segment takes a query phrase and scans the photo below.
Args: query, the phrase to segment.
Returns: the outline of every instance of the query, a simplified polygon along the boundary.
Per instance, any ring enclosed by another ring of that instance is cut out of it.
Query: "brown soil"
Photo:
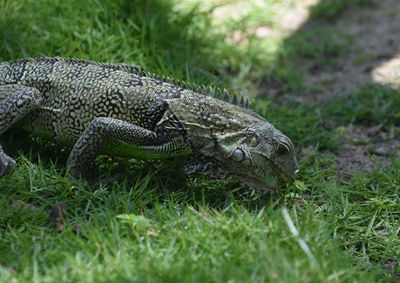
[[[336,152],[336,159],[338,166],[338,176],[346,178],[353,176],[358,171],[365,171],[370,172],[379,169],[376,167],[384,167],[390,165],[392,157],[400,158],[400,153],[398,149],[400,148],[400,139],[392,139],[388,140],[381,137],[381,133],[376,127],[364,128],[353,126],[349,126],[343,134],[343,147]]]

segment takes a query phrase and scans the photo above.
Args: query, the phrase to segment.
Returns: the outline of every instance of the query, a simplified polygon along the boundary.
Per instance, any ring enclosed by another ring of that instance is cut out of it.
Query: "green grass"
[[[400,278],[399,210],[400,161],[393,158],[391,166],[377,168],[374,172],[356,174],[351,180],[337,177],[336,150],[344,145],[339,129],[324,127],[326,120],[335,121],[339,128],[354,125],[361,127],[376,126],[388,140],[398,135],[400,101],[398,91],[372,84],[344,98],[334,98],[323,103],[302,103],[291,101],[282,105],[261,97],[255,100],[256,110],[289,136],[295,143],[297,153],[312,145],[315,151],[301,158],[299,180],[282,191],[270,195],[252,191],[233,182],[203,178],[184,179],[172,163],[147,163],[101,156],[96,161],[87,183],[71,183],[65,175],[64,167],[69,151],[42,140],[13,131],[1,136],[1,144],[18,162],[16,172],[0,179],[0,282],[131,282],[264,282],[386,282]],[[251,28],[268,24],[274,9],[262,10],[254,2],[248,15],[238,19],[214,19],[211,12],[217,7],[202,3],[175,3],[171,1],[81,1],[62,1],[0,0],[0,60],[45,56],[81,57],[99,61],[124,62],[138,64],[158,73],[208,84],[229,85],[233,88],[248,87],[251,94],[256,92],[258,83],[266,78],[282,80],[292,94],[301,93],[301,77],[280,61],[300,57],[312,63],[333,62],[335,55],[346,51],[348,40],[320,30],[322,46],[309,44],[310,36],[301,32],[286,41],[279,39],[267,41],[253,36]],[[343,11],[344,1],[325,1],[313,8],[316,16],[330,20]],[[61,202],[66,204],[63,219],[56,228],[47,224],[52,206]],[[227,38],[239,29],[249,38],[247,45],[236,44]],[[21,203],[35,206],[36,210],[22,209]],[[266,7],[275,1],[266,2]]]

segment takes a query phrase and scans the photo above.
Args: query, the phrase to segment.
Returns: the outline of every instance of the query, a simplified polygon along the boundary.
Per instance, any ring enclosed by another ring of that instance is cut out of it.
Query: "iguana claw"
[[[7,171],[11,174],[14,170],[16,165],[16,163],[12,158],[5,154],[0,144],[0,178],[4,176],[5,175]]]

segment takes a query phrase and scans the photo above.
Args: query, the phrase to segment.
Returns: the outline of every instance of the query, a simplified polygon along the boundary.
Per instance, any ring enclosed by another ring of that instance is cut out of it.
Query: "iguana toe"
[[[16,163],[12,158],[5,154],[1,146],[0,147],[0,178],[4,176],[6,174],[7,170],[9,174],[13,173],[14,169],[15,169]]]

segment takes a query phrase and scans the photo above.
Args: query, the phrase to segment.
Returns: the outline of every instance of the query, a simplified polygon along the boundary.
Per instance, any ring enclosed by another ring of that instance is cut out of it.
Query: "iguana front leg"
[[[40,92],[37,89],[20,85],[12,84],[10,85],[4,85],[0,86],[0,135],[4,133],[7,129],[13,125],[19,120],[31,112],[39,107],[39,104],[42,97]],[[5,174],[7,170],[11,173],[15,167],[15,161],[5,153],[0,144],[0,179]]]
[[[137,149],[138,155],[130,154],[133,158],[148,155],[151,159],[186,154],[190,150],[185,140],[181,136],[174,139],[159,135],[155,132],[127,122],[112,118],[100,117],[93,120],[88,126],[73,148],[68,159],[67,166],[70,176],[75,178],[79,178],[81,174],[89,165],[99,153],[102,148],[106,143],[108,147],[113,146],[113,141],[117,144],[122,142],[132,145]]]

